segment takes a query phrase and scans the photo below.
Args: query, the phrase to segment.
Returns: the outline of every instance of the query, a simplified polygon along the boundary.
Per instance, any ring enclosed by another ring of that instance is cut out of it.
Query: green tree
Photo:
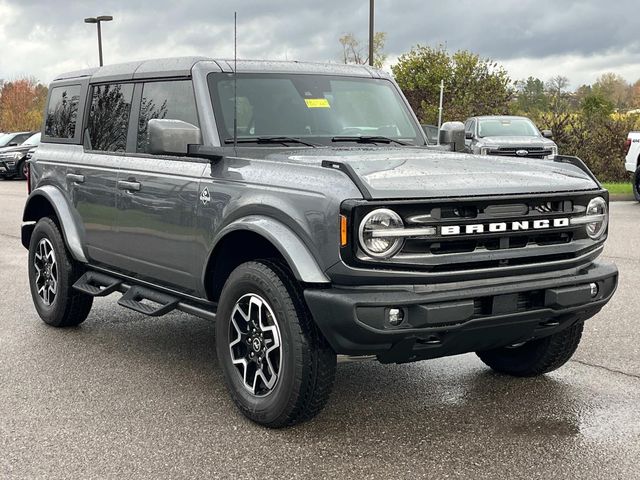
[[[369,53],[368,44],[358,40],[352,33],[348,33],[339,38],[339,42],[342,47],[342,61],[346,64],[360,64],[364,65],[369,63]],[[376,68],[382,68],[388,56],[383,52],[387,36],[386,32],[375,32],[373,42],[374,57],[373,66]]]
[[[513,92],[512,83],[505,69],[491,60],[462,49],[450,55],[444,46],[432,47],[417,45],[409,53],[403,54],[391,68],[395,77],[417,115],[423,122],[437,123],[440,83],[444,79],[445,88],[443,120],[462,120],[473,115],[508,113]]]
[[[592,92],[584,97],[581,102],[581,109],[587,118],[592,118],[596,117],[600,118],[608,116],[614,112],[615,108],[613,103],[598,92]]]
[[[544,111],[548,109],[549,103],[545,90],[545,86],[543,81],[537,78],[531,76],[526,79],[516,82],[517,99],[516,104],[518,111],[525,114]]]

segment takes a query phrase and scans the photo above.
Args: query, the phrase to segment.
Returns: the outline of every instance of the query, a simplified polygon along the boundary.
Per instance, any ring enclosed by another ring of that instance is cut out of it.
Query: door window
[[[90,150],[114,152],[126,152],[127,136],[133,89],[133,84],[107,84],[94,86],[92,90],[91,104],[88,125],[88,142],[85,146]]]
[[[148,122],[152,119],[164,119],[181,120],[195,126],[199,126],[193,86],[190,80],[150,82],[144,84],[143,88],[138,125],[137,144],[137,152],[147,153],[149,144],[148,135]]]

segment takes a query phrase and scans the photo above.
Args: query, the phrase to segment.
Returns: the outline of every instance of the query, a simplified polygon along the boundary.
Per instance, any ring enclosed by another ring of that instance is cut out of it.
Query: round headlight
[[[590,238],[596,240],[602,237],[606,230],[608,225],[608,209],[606,201],[601,197],[595,197],[589,203],[586,212],[586,216],[600,216],[601,220],[586,224],[586,231]]]
[[[371,212],[364,217],[359,228],[359,239],[361,247],[367,255],[376,258],[386,258],[390,257],[399,251],[403,244],[404,238],[392,235],[385,237],[384,232],[388,230],[393,230],[405,228],[403,222],[400,216],[394,211],[387,209],[379,209]]]

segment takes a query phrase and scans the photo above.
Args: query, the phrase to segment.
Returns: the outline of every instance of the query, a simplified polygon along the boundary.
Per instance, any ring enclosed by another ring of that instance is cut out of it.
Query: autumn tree
[[[601,75],[593,85],[592,88],[594,92],[612,104],[613,104],[616,109],[626,109],[630,103],[632,88],[622,76],[611,72],[608,72]]]
[[[639,109],[640,107],[640,80],[637,80],[630,88],[630,107],[633,109]]]
[[[31,78],[24,78],[4,83],[0,91],[0,131],[20,131],[39,130],[42,123],[42,117],[44,108],[46,101],[48,89]]]
[[[360,64],[364,65],[369,63],[369,51],[368,44],[359,40],[351,33],[346,33],[338,39],[342,47],[342,61],[346,64]],[[374,57],[373,66],[377,68],[382,68],[387,57],[383,52],[387,36],[386,32],[375,32],[373,42],[373,49]]]
[[[398,63],[392,66],[394,76],[421,121],[429,123],[436,123],[438,113],[440,82],[444,80],[445,90],[443,115],[445,120],[465,120],[468,116],[488,114],[505,114],[509,112],[513,92],[513,85],[505,69],[495,62],[465,50],[461,50],[450,54],[444,46],[432,47],[416,45],[411,51],[400,56]]]

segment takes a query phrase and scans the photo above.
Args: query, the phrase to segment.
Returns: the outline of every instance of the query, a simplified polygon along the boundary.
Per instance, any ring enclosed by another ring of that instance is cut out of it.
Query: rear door
[[[109,83],[90,86],[89,106],[84,137],[84,155],[68,167],[67,178],[74,207],[81,218],[85,234],[85,244],[88,258],[94,263],[110,266],[118,263],[118,241],[114,231],[117,211],[116,206],[116,185],[118,169],[127,147],[128,129],[134,87],[133,83]]]
[[[129,149],[131,153],[122,159],[117,185],[117,246],[120,257],[118,267],[134,276],[190,292],[196,292],[203,260],[195,235],[195,216],[199,195],[199,182],[206,165],[203,161],[185,157],[152,155],[148,153],[147,127],[150,119],[177,119],[199,126],[193,87],[190,79],[150,81],[137,84],[134,99],[135,106],[131,122]]]

